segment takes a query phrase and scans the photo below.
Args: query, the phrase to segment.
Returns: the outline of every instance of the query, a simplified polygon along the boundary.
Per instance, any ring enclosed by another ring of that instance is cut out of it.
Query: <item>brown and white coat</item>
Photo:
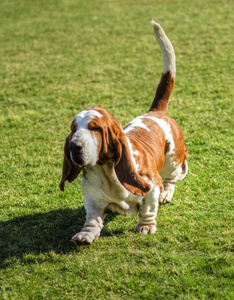
[[[132,120],[123,130],[117,120],[105,109],[98,105],[83,111],[76,115],[71,125],[71,132],[66,140],[64,148],[64,158],[62,178],[60,184],[60,189],[64,190],[65,180],[72,182],[83,170],[82,187],[85,198],[84,203],[87,214],[83,229],[71,239],[76,244],[90,244],[100,236],[106,209],[110,209],[125,215],[139,215],[139,220],[134,231],[144,234],[156,232],[156,217],[159,203],[170,202],[173,195],[176,182],[181,180],[186,176],[188,168],[186,160],[187,156],[187,149],[184,145],[183,133],[178,124],[167,115],[167,108],[170,95],[174,86],[175,72],[175,57],[173,47],[160,25],[152,21],[155,35],[163,55],[163,74],[157,89],[155,97],[149,112]]]

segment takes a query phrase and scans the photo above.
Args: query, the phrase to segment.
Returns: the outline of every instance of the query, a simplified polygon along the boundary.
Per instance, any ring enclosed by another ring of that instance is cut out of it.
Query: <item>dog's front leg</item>
[[[137,233],[146,234],[155,233],[156,231],[156,221],[155,219],[157,214],[158,208],[158,201],[160,192],[160,188],[156,185],[151,192],[145,197],[144,198],[142,205],[139,206],[139,219],[138,223],[135,228],[134,232]]]
[[[77,245],[85,244],[86,245],[93,243],[95,240],[99,238],[101,231],[103,227],[103,223],[105,212],[105,207],[99,203],[96,203],[96,202],[89,199],[85,198],[85,204],[84,204],[86,211],[86,221],[81,231],[73,236],[72,238],[72,242],[73,242]]]

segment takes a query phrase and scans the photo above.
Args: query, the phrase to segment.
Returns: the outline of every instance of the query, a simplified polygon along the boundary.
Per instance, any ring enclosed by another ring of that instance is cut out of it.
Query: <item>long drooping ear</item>
[[[93,124],[89,124],[95,127],[95,123],[100,129],[102,134],[102,141],[101,158],[99,162],[101,164],[105,163],[106,160],[110,159],[114,159],[115,163],[115,170],[117,177],[119,181],[127,190],[136,195],[143,196],[147,194],[150,190],[150,186],[144,179],[136,170],[133,164],[126,136],[123,132],[119,123],[109,112],[98,106],[92,108],[101,113],[104,117],[94,120],[93,119]]]
[[[81,171],[82,169],[83,168],[78,166],[73,163],[70,157],[70,153],[68,145],[72,137],[72,133],[70,133],[68,137],[66,139],[64,147],[64,158],[63,162],[62,177],[59,186],[61,191],[64,191],[65,182],[67,179],[69,183],[70,182],[74,181]]]
[[[144,178],[138,173],[133,164],[129,148],[126,137],[124,133],[122,133],[120,139],[119,137],[119,141],[121,146],[121,154],[120,158],[117,152],[117,157],[119,157],[119,161],[117,163],[115,167],[115,171],[119,181],[126,189],[135,195],[142,196],[146,195],[149,191],[151,187],[150,188],[150,184],[146,182]]]
[[[119,131],[122,131],[120,125],[116,119],[108,112],[103,109],[102,109],[106,114],[105,116],[101,118],[97,118],[93,120],[89,123],[89,128],[92,130],[96,128],[97,128],[101,135],[101,136],[98,165],[103,165],[107,160],[114,159],[115,162],[118,162],[120,158],[121,152],[122,154],[122,149],[117,137],[119,135]],[[95,106],[96,111],[101,111],[100,107]]]

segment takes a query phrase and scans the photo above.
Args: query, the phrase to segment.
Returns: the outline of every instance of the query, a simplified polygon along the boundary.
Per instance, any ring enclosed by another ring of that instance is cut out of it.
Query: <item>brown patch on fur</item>
[[[118,164],[116,165],[115,170],[117,176],[119,180],[125,188],[131,192],[136,195],[142,196],[146,195],[149,191],[150,190],[150,186],[145,180],[142,176],[146,175],[136,171],[132,161],[131,156],[126,138],[124,134],[122,134],[122,136],[120,140],[121,146],[122,155]]]
[[[147,135],[142,128],[138,128],[139,132],[139,137],[136,131],[131,132],[127,133],[128,138],[133,146],[133,150],[137,150],[139,154],[136,157],[136,162],[139,167],[138,171],[142,176],[146,177],[150,180],[157,184],[158,174],[162,168],[164,163],[163,147],[157,147],[153,139],[149,139],[144,135]],[[162,136],[162,140],[158,139],[159,143],[165,144]]]
[[[185,160],[187,157],[187,149],[185,145],[184,144],[184,139],[182,130],[179,126],[174,120],[167,117],[168,121],[170,125],[173,138],[175,146],[175,148],[171,156],[174,162],[178,165],[179,165],[182,163],[184,166]]]
[[[167,122],[170,126],[175,147],[173,154],[171,156],[174,162],[178,165],[182,163],[184,165],[186,159],[188,155],[187,152],[188,152],[186,147],[184,144],[184,139],[182,130],[178,124],[172,119],[166,115],[162,114],[161,113],[161,118]],[[166,143],[165,150],[165,155],[169,150],[170,144],[168,143]],[[158,114],[157,112],[154,113]]]
[[[168,73],[162,74],[161,80],[157,88],[154,100],[149,111],[156,111],[154,110],[160,111],[167,112],[168,104],[170,96],[174,87],[175,78],[171,76],[171,75],[170,71],[166,72]]]
[[[165,148],[166,144],[165,135],[162,129],[156,122],[151,119],[147,118],[142,118],[141,120],[143,124],[145,124],[149,131],[137,126],[126,134],[134,146],[133,150],[137,150],[140,154],[140,160],[139,164],[140,168],[147,169],[151,172],[151,169],[153,174],[157,171],[159,174],[164,164],[165,158],[164,154],[165,152]],[[149,112],[144,116],[153,116],[161,119],[164,114],[159,112]]]
[[[107,160],[112,159],[118,163],[120,158],[116,154],[116,149],[119,150],[119,143],[117,139],[119,135],[119,127],[121,131],[121,128],[119,123],[107,110],[97,105],[89,109],[93,109],[99,112],[102,116],[101,118],[97,117],[90,121],[88,125],[88,129],[90,130],[91,134],[95,135],[98,141],[98,147],[99,157],[98,164],[103,165]]]
[[[168,151],[169,153],[170,147],[170,142],[167,142],[165,148],[165,156]]]
[[[139,172],[142,176],[146,176],[156,184],[160,186],[161,182],[160,172],[164,164],[165,160],[165,155],[170,149],[170,143],[167,142],[165,138],[165,134],[162,128],[153,120],[148,118],[144,118],[144,116],[155,117],[159,119],[162,119],[167,122],[170,126],[173,138],[175,144],[175,148],[174,152],[172,156],[173,160],[177,165],[184,164],[187,153],[186,149],[187,149],[184,145],[183,133],[178,124],[173,120],[162,112],[155,111],[151,111],[144,115],[141,121],[150,131],[137,126],[130,131],[126,135],[130,140],[132,145],[133,151],[138,151],[139,154],[134,156],[139,167]]]

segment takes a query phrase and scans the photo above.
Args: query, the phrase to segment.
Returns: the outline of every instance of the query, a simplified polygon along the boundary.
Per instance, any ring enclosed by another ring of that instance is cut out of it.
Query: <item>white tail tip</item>
[[[162,29],[160,25],[153,20],[152,19],[151,23],[155,31],[156,30]]]
[[[176,70],[175,63],[175,55],[173,47],[170,41],[166,35],[163,29],[159,24],[152,20],[151,23],[153,27],[154,31],[155,37],[160,47],[163,57],[163,64],[164,62],[163,69],[163,73],[165,73],[169,71],[171,72],[172,77],[175,77]]]

